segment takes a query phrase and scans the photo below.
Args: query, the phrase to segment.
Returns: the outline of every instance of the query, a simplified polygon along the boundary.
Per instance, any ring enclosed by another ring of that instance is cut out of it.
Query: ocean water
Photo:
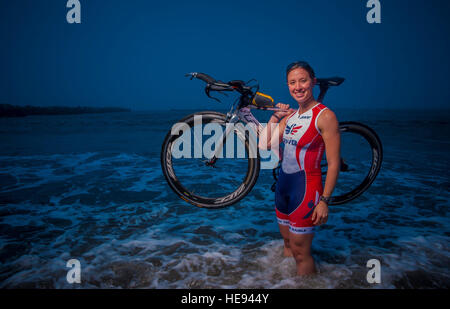
[[[296,277],[294,259],[282,257],[283,243],[279,234],[274,212],[274,197],[270,187],[273,182],[270,170],[262,170],[257,183],[250,194],[238,203],[223,209],[211,210],[198,208],[183,201],[170,190],[161,172],[159,155],[164,136],[175,122],[193,111],[164,111],[52,116],[0,119],[0,288],[292,288],[450,288],[450,223],[448,218],[450,194],[450,111],[339,110],[335,109],[340,121],[360,121],[374,128],[383,142],[384,159],[381,171],[372,186],[360,197],[346,204],[330,207],[329,222],[318,229],[313,242],[313,253],[319,273],[311,278]],[[81,284],[69,284],[65,278],[69,269],[66,264],[69,259],[78,259],[81,264]],[[369,284],[366,279],[369,259],[378,259],[381,264],[381,284]]]

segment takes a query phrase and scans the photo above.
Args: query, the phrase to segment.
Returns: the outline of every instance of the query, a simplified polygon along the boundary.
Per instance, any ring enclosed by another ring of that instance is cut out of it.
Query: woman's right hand
[[[290,114],[289,105],[290,104],[288,104],[279,103],[274,106],[281,109],[282,110],[274,112],[273,115],[274,116],[281,120],[284,117]]]

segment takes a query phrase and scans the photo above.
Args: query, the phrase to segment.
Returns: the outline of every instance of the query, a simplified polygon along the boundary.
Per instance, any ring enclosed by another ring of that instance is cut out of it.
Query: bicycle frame
[[[281,109],[276,107],[261,108],[254,106],[247,106],[245,107],[236,109],[235,111],[231,111],[227,114],[226,123],[235,124],[241,121],[247,125],[251,123],[250,128],[253,132],[258,138],[264,127],[256,118],[251,112],[251,109],[265,110],[270,111],[281,111]],[[211,159],[206,163],[209,165],[213,165],[216,161],[222,151],[224,143],[231,132],[235,129],[234,126],[226,126],[225,133],[219,137],[219,142],[215,145],[217,146],[213,155]],[[250,157],[256,157],[256,154],[250,153]],[[250,146],[250,151],[254,150]],[[278,153],[275,154],[279,157]]]
[[[225,123],[237,124],[240,120],[246,124],[252,123],[256,128],[250,128],[255,131],[257,138],[264,128],[259,121],[255,118],[250,109],[257,109],[271,111],[280,111],[280,108],[272,107],[259,107],[251,104],[251,99],[255,94],[252,89],[255,86],[247,86],[248,83],[238,80],[231,81],[227,83],[217,81],[209,75],[202,73],[195,72],[186,74],[188,76],[202,80],[207,83],[205,90],[207,96],[218,101],[220,100],[210,96],[210,91],[216,91],[220,92],[227,91],[236,91],[241,94],[238,107],[234,110],[234,105],[227,115]],[[344,78],[338,77],[333,77],[331,78],[317,78],[317,84],[320,88],[320,93],[318,98],[318,102],[322,102],[330,86],[339,86],[344,80]],[[233,126],[227,126],[225,132],[224,136],[222,135],[213,156],[206,164],[209,165],[213,165],[216,161],[223,148],[224,142],[233,129]],[[256,88],[259,89],[259,84]]]

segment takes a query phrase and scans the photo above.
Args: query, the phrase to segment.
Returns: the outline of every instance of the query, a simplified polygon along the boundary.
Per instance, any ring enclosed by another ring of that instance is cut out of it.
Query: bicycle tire
[[[370,168],[362,181],[357,186],[345,193],[331,197],[329,205],[340,205],[352,201],[364,193],[371,185],[373,183],[381,168],[383,157],[383,149],[381,141],[375,131],[366,125],[358,122],[348,121],[350,122],[342,122],[338,125],[341,132],[350,132],[361,136],[368,142],[371,148],[372,155]],[[278,171],[281,165],[279,164],[273,171],[273,176],[277,182]],[[338,179],[337,185],[339,185],[339,177]],[[326,171],[321,173],[325,175]],[[341,169],[342,171],[342,164]]]
[[[338,125],[341,132],[350,132],[362,136],[367,141],[371,148],[372,157],[370,167],[365,177],[360,184],[350,191],[331,198],[330,205],[340,205],[352,201],[361,195],[371,186],[378,174],[381,168],[383,157],[383,149],[381,141],[376,132],[368,126],[358,122],[349,121],[347,122],[342,122]]]
[[[200,195],[190,191],[181,183],[173,169],[172,162],[172,153],[171,149],[173,144],[180,134],[174,136],[170,130],[164,140],[161,151],[161,163],[162,171],[169,186],[180,198],[189,203],[198,207],[205,208],[222,208],[236,203],[246,196],[252,189],[258,179],[260,168],[260,158],[258,152],[256,158],[247,157],[248,163],[248,169],[242,182],[234,191],[227,195],[213,198]],[[198,115],[202,115],[202,123],[218,122],[225,125],[226,121],[226,115],[218,112],[210,111],[205,111],[188,115],[177,122],[186,123],[191,129],[194,124],[194,116]],[[249,141],[248,136],[241,132],[245,138],[245,150],[248,155],[249,152]],[[210,182],[212,179],[205,179],[205,182]],[[236,134],[237,127],[232,134]]]

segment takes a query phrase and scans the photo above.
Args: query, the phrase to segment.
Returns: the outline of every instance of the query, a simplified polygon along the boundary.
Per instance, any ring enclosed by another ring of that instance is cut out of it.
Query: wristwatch
[[[331,197],[320,196],[320,199],[318,200],[323,201],[328,205],[331,199]]]

